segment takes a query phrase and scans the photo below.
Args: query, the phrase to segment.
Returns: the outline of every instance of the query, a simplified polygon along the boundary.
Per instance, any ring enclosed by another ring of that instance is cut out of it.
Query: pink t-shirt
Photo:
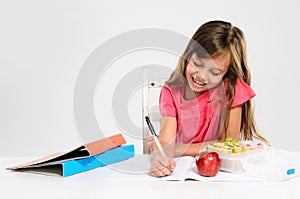
[[[226,101],[224,85],[224,81],[220,85],[205,92],[193,100],[184,100],[184,86],[178,86],[176,87],[165,85],[163,87],[160,94],[160,112],[162,116],[171,116],[177,118],[177,126],[176,143],[195,143],[217,139],[218,139],[218,131],[221,109]],[[236,84],[236,92],[233,100],[232,107],[241,105],[256,95],[254,92],[242,79],[238,78]]]

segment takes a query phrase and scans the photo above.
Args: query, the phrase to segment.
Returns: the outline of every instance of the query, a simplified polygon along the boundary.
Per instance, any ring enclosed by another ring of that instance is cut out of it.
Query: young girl
[[[230,23],[222,21],[211,21],[202,25],[193,36],[179,60],[177,67],[161,90],[160,97],[160,110],[162,118],[159,139],[166,152],[167,157],[162,156],[157,150],[152,137],[149,137],[148,144],[150,151],[154,153],[154,157],[150,171],[150,175],[158,177],[170,175],[176,164],[171,158],[181,156],[196,156],[205,145],[218,141],[223,141],[227,137],[238,139],[252,140],[254,138],[260,139],[268,144],[268,141],[258,133],[255,126],[251,104],[251,100],[255,95],[254,91],[250,88],[251,79],[246,57],[246,44],[243,32],[238,28],[231,25]]]

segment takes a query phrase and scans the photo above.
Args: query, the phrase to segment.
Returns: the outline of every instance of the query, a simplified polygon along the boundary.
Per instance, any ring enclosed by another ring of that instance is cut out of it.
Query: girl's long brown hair
[[[229,121],[229,115],[231,107],[235,94],[235,87],[238,76],[239,77],[250,86],[251,82],[251,75],[248,67],[246,53],[246,43],[244,34],[239,28],[233,27],[230,23],[222,21],[211,21],[200,26],[191,39],[186,48],[183,54],[180,58],[176,68],[170,77],[166,84],[174,86],[183,85],[186,83],[185,76],[186,78],[186,68],[192,54],[195,53],[200,57],[209,57],[214,58],[230,54],[230,64],[227,72],[222,79],[228,82],[226,90],[227,103],[222,111],[223,113],[221,119],[220,129],[224,131],[226,137]],[[247,140],[251,140],[255,138],[259,139],[269,144],[268,140],[258,133],[253,114],[252,101],[251,99],[242,105],[241,130],[241,138]]]

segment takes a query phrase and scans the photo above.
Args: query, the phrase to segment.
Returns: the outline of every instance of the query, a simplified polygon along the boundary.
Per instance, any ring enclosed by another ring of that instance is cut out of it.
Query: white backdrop
[[[38,156],[72,148],[80,144],[80,137],[77,133],[73,117],[73,91],[77,76],[82,65],[93,50],[106,41],[115,36],[125,32],[142,28],[158,28],[171,30],[184,35],[190,37],[202,23],[214,19],[226,20],[239,27],[245,32],[248,45],[248,58],[253,77],[252,86],[258,95],[254,98],[256,119],[261,131],[270,141],[273,146],[290,150],[300,150],[300,146],[297,142],[300,138],[299,128],[298,130],[300,105],[299,84],[300,86],[298,55],[298,47],[300,43],[299,4],[296,0],[292,1],[276,0],[242,2],[238,0],[216,1],[179,1],[169,0],[165,1],[155,0],[142,2],[137,0],[121,1],[96,1],[50,0],[46,1],[34,0],[0,1],[0,71],[0,156]],[[151,63],[165,65],[174,68],[178,58],[167,53],[148,52],[144,51],[124,57],[114,64],[99,83],[95,95],[95,110],[98,120],[103,124],[102,129],[109,134],[117,133],[121,129],[115,124],[111,114],[111,92],[120,79],[134,66]],[[141,93],[138,89],[127,104],[131,118],[136,125],[141,126]],[[127,136],[127,142],[135,144],[137,153],[141,153],[141,140]]]

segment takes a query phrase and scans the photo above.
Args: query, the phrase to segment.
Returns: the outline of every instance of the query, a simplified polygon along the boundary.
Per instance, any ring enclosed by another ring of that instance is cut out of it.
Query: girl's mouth
[[[207,85],[207,83],[206,82],[202,82],[198,81],[193,77],[192,76],[192,80],[194,83],[195,84],[202,87],[203,86]]]

